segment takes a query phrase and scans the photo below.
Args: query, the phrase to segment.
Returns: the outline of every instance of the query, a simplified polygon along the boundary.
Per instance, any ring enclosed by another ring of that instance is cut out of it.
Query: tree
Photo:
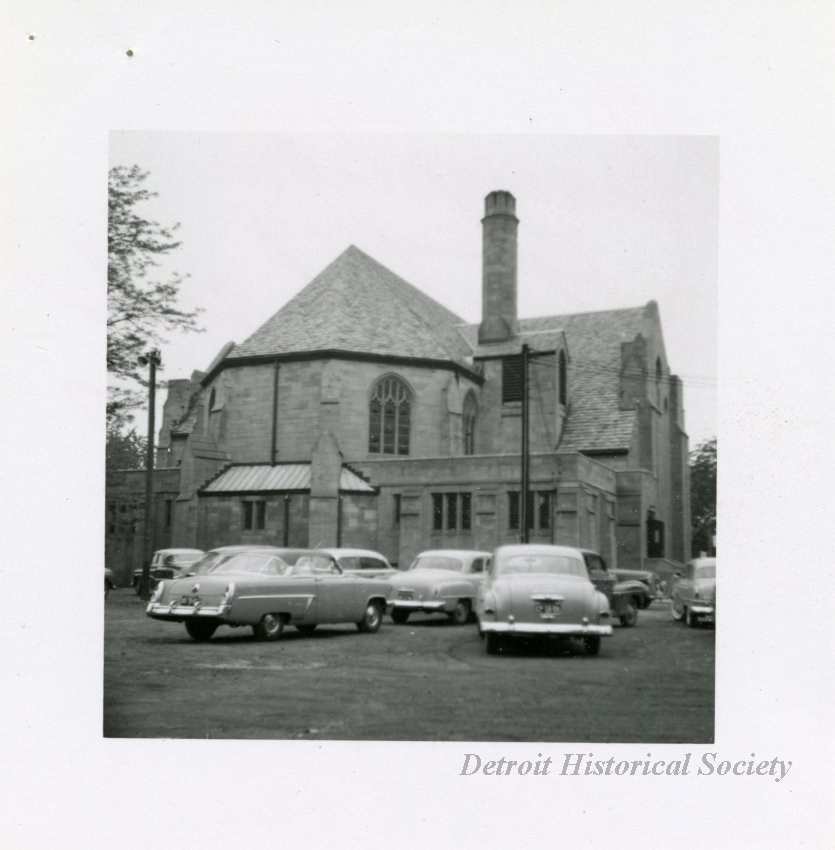
[[[108,279],[107,366],[110,382],[108,389],[107,423],[123,427],[131,420],[130,409],[142,405],[146,397],[135,388],[148,385],[139,369],[137,359],[148,348],[159,347],[164,341],[160,333],[167,330],[201,331],[196,320],[201,310],[185,311],[177,306],[180,286],[189,276],[174,272],[165,280],[158,280],[153,274],[160,265],[159,260],[182,245],[174,236],[179,224],[166,227],[142,217],[137,206],[158,195],[143,187],[149,173],[135,165],[131,167],[118,166],[109,170],[108,191]]]
[[[717,455],[717,439],[713,438],[699,444],[690,454],[690,479],[692,546],[694,555],[703,552],[713,553],[713,538],[716,533]]]
[[[135,429],[125,430],[121,421],[116,418],[108,424],[106,435],[106,471],[108,475],[117,470],[136,470],[144,468],[146,460],[147,439],[137,434]]]

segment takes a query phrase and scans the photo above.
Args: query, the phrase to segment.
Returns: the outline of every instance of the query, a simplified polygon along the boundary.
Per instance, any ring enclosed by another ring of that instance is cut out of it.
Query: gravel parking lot
[[[378,634],[360,634],[354,625],[320,627],[305,637],[290,627],[277,642],[256,642],[250,629],[221,628],[208,643],[194,643],[181,625],[149,620],[133,591],[119,588],[105,600],[104,691],[104,734],[108,737],[472,741],[710,743],[714,733],[714,627],[689,628],[671,621],[668,602],[656,602],[640,615],[636,629],[616,628],[597,657],[585,657],[578,648],[537,644],[519,645],[506,654],[487,656],[474,624],[455,627],[442,618],[417,615],[405,625],[394,625],[388,616]]]

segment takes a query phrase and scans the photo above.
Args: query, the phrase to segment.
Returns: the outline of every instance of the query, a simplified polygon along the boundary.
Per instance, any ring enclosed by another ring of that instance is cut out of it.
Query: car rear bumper
[[[167,605],[151,602],[146,606],[146,614],[150,617],[157,619],[180,621],[187,618],[211,618],[222,619],[228,611],[227,606],[201,606]]]
[[[396,609],[404,611],[433,613],[445,611],[447,603],[443,600],[395,600],[388,603],[388,607],[389,611]]]
[[[690,604],[686,606],[691,614],[699,616],[708,616],[712,617],[715,616],[715,606],[708,604]]]
[[[483,633],[496,633],[512,635],[545,635],[568,636],[612,636],[613,630],[611,625],[558,624],[554,623],[519,623],[497,622],[479,622],[479,630]]]

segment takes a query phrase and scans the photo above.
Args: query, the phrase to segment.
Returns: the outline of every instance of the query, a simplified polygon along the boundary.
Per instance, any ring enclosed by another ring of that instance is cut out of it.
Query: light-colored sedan
[[[702,618],[715,622],[716,614],[716,558],[695,558],[686,565],[685,573],[677,577],[673,584],[671,596],[671,613],[675,621],[685,621],[688,626],[695,626]]]
[[[446,614],[454,624],[463,625],[474,611],[479,588],[483,581],[492,555],[487,551],[447,549],[425,551],[419,554],[407,571],[396,574],[390,581],[392,592],[390,604],[390,614],[394,622],[400,624],[405,623],[413,612],[440,613]]]
[[[287,624],[304,633],[311,632],[319,624],[355,623],[361,632],[375,632],[379,629],[386,606],[389,586],[385,581],[361,577],[342,571],[332,556],[319,551],[261,547],[203,559],[188,576],[158,583],[145,612],[153,619],[184,623],[189,636],[198,641],[208,640],[220,626],[250,626],[258,640],[276,640]]]
[[[481,589],[477,607],[479,633],[485,637],[487,653],[499,652],[506,638],[546,636],[582,639],[587,655],[598,655],[602,637],[612,635],[611,614],[607,597],[596,589],[591,581],[581,552],[575,548],[549,545],[519,544],[499,547],[494,554],[488,575]]]
[[[398,571],[390,563],[384,555],[372,550],[352,548],[329,548],[318,550],[332,555],[344,572],[351,572],[366,577],[381,577],[385,578],[395,575]]]
[[[191,548],[168,548],[154,551],[149,570],[149,589],[153,589],[157,581],[164,579],[170,579],[185,571],[200,559],[204,554],[203,550]],[[133,570],[132,583],[136,593],[140,593],[142,573],[141,569]]]

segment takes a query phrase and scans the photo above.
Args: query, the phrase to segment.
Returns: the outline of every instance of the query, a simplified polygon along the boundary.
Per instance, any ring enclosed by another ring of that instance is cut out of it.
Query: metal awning
[[[284,492],[302,492],[310,490],[311,482],[310,463],[285,463],[272,465],[266,464],[236,464],[226,468],[200,490],[200,495],[224,495],[246,493]],[[376,489],[347,466],[343,466],[340,474],[339,491],[347,493],[377,493]]]

